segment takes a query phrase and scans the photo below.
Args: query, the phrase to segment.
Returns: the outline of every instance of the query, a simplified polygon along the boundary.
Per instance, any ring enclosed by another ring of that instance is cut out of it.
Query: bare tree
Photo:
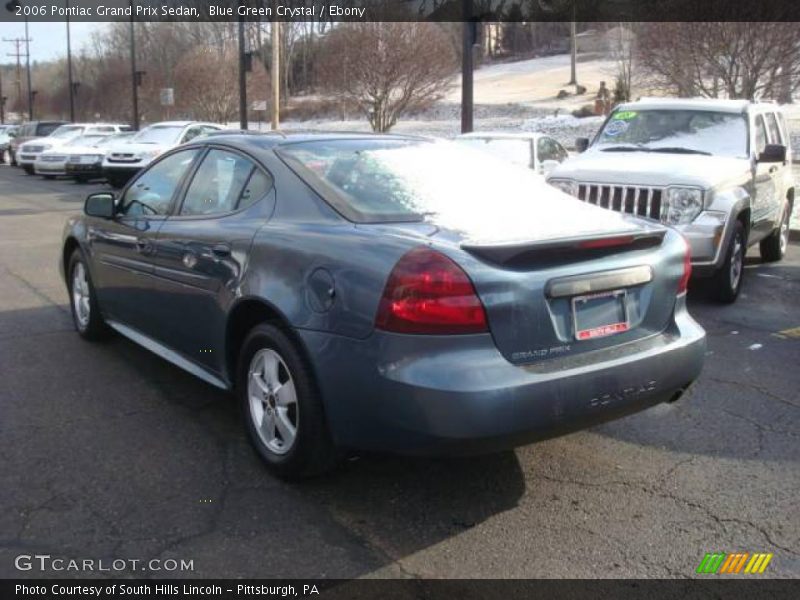
[[[421,108],[436,100],[446,91],[456,67],[456,54],[445,32],[435,23],[369,22],[343,24],[332,29],[327,35],[319,67],[320,78],[330,90],[358,106],[367,117],[374,131],[383,132],[390,130],[403,113]]]
[[[615,84],[613,92],[613,100],[615,104],[630,101],[632,92],[635,51],[635,37],[631,28],[626,23],[618,23],[616,27],[608,31],[610,53],[614,60],[616,69],[615,76]]]
[[[643,23],[638,25],[638,38],[647,40],[647,44],[641,44],[638,52],[642,66],[652,73],[654,86],[682,96],[695,96],[741,98],[747,99],[789,97],[800,85],[800,38],[797,34],[796,24],[779,22],[688,22],[684,23]]]

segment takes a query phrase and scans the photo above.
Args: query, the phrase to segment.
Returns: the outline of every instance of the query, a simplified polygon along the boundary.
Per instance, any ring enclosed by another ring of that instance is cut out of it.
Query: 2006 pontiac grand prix
[[[134,178],[119,195],[98,192],[87,197],[83,216],[70,219],[65,228],[61,266],[69,292],[75,326],[82,337],[94,341],[111,328],[210,383],[237,393],[252,443],[269,466],[283,477],[305,476],[329,468],[345,448],[423,454],[490,452],[561,434],[679,398],[702,370],[706,333],[687,313],[685,295],[691,268],[688,246],[680,234],[661,224],[587,205],[545,184],[532,172],[449,142],[397,136],[347,135],[242,135],[218,136],[177,147]]]

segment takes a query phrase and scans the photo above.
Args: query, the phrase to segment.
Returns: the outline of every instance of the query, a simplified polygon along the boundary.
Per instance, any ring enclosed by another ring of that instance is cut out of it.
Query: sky
[[[66,24],[62,22],[30,22],[29,27],[31,61],[44,61],[66,56]],[[70,22],[71,42],[73,54],[77,54],[83,45],[90,43],[92,33],[96,31],[102,31],[108,23]],[[0,27],[0,39],[9,38],[24,37],[24,24],[1,22]],[[15,62],[15,58],[7,55],[14,52],[14,44],[0,41],[0,63],[7,64]]]

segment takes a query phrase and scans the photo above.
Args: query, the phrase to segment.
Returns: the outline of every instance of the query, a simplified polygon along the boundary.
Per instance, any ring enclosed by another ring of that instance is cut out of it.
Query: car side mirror
[[[779,144],[767,144],[758,157],[758,162],[767,163],[781,163],[786,161],[786,155],[787,151],[786,146]]]
[[[84,207],[84,213],[89,216],[109,219],[114,217],[115,211],[115,195],[107,192],[100,192],[98,193],[90,194],[86,199]]]
[[[578,153],[581,153],[587,150],[589,146],[589,139],[585,137],[580,137],[575,139],[575,148]]]

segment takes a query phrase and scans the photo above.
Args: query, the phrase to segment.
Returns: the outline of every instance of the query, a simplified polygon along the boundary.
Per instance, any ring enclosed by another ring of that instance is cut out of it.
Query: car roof
[[[194,125],[211,125],[219,127],[225,127],[220,124],[207,122],[197,121],[162,121],[160,122],[151,123],[145,126],[147,127],[158,126],[183,127]]]
[[[382,140],[432,141],[429,137],[394,134],[379,134],[359,132],[295,132],[273,131],[260,133],[256,132],[242,133],[234,129],[229,135],[219,134],[198,139],[198,143],[227,143],[233,146],[240,146],[244,148],[255,146],[264,149],[270,149],[278,146],[289,145],[296,143],[320,141],[353,140],[361,139],[368,140]]]
[[[533,140],[548,135],[540,132],[514,132],[492,131],[482,131],[480,132],[472,132],[456,136],[454,139],[484,139],[488,138],[497,139],[516,139]]]
[[[774,103],[755,103],[748,100],[698,98],[642,98],[634,102],[625,103],[618,106],[616,110],[659,109],[670,109],[703,110],[719,112],[744,113],[749,109],[762,110],[779,108]]]

